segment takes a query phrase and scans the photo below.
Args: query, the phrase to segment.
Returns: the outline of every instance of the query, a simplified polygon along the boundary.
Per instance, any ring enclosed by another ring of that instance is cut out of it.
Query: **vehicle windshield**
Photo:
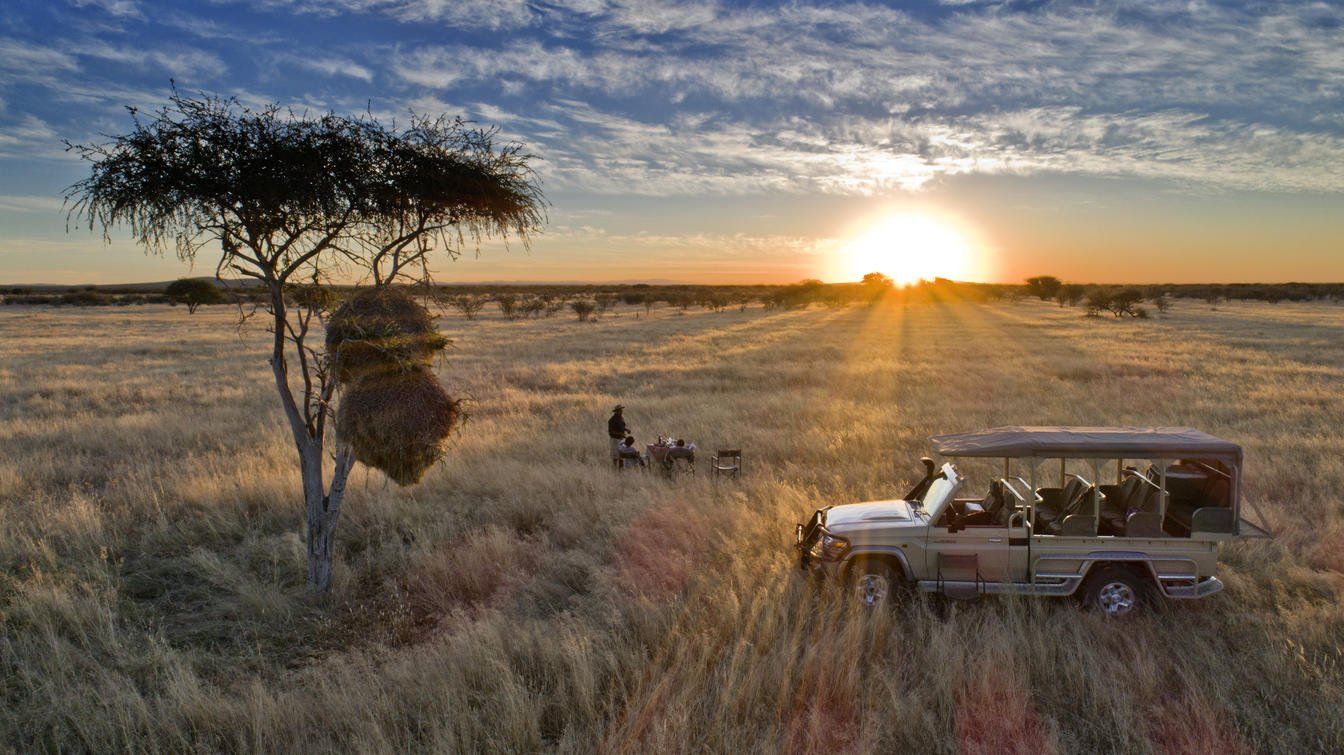
[[[942,473],[932,481],[928,489],[919,504],[926,514],[935,516],[952,496],[960,483],[960,478],[951,464],[945,464]]]

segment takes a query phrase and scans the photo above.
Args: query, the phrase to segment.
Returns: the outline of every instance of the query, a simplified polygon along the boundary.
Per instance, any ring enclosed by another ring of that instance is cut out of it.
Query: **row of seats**
[[[1070,475],[1064,489],[1045,488],[1038,491],[1041,500],[1037,507],[1036,531],[1043,534],[1066,535],[1107,535],[1125,537],[1152,538],[1172,536],[1187,537],[1193,532],[1233,532],[1235,524],[1233,513],[1228,506],[1227,482],[1217,481],[1220,485],[1205,486],[1195,497],[1178,497],[1168,500],[1165,521],[1162,514],[1162,489],[1156,480],[1157,470],[1151,467],[1147,474],[1128,467],[1124,472],[1124,480],[1118,485],[1094,486],[1079,475]],[[1099,517],[1090,516],[1094,491],[1099,497]]]
[[[1125,537],[1152,538],[1171,536],[1186,537],[1193,530],[1204,532],[1232,532],[1232,511],[1225,504],[1205,499],[1169,502],[1165,523],[1161,515],[1162,488],[1150,475],[1128,467],[1120,484],[1097,486],[1077,474],[1069,474],[1064,488],[1040,488],[1034,495],[1035,515],[1033,527],[1036,533],[1063,536],[1084,536],[1105,535]],[[1009,479],[991,482],[989,494],[981,504],[972,506],[956,501],[947,513],[968,526],[1004,526],[1016,511],[1027,511],[1029,504]],[[1099,516],[1092,515],[1094,495],[1099,500]],[[1018,476],[1017,482],[1030,494],[1030,485]]]
[[[1097,486],[1077,474],[1069,474],[1064,488],[1043,488],[1037,491],[1039,500],[1036,508],[1035,531],[1041,534],[1072,536],[1110,535],[1136,537],[1161,537],[1162,529],[1158,509],[1161,490],[1151,480],[1134,470],[1127,470],[1127,478],[1119,485]],[[1091,515],[1094,496],[1099,499],[1099,517]]]
[[[1043,488],[1037,491],[1040,501],[1037,503],[1034,528],[1037,533],[1058,535],[1063,532],[1065,522],[1069,517],[1079,514],[1084,508],[1084,504],[1090,504],[1097,487],[1077,474],[1070,474],[1063,489]]]
[[[1147,476],[1134,469],[1126,469],[1124,482],[1117,486],[1102,486],[1101,491],[1105,497],[1102,501],[1099,534],[1138,537],[1162,537],[1160,514],[1161,487]]]

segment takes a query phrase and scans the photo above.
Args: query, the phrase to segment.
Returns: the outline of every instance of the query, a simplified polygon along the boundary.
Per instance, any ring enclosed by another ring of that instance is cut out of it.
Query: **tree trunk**
[[[328,525],[326,518],[322,516],[314,517],[310,515],[308,519],[307,536],[307,586],[310,593],[325,594],[330,590],[333,559],[334,528]]]
[[[308,557],[307,586],[310,592],[324,594],[330,591],[334,552],[334,534],[340,513],[349,473],[353,465],[353,454],[347,445],[338,450],[329,491],[323,491],[321,444],[312,444],[301,455],[301,462],[307,519],[307,553]]]
[[[307,586],[310,592],[321,594],[330,591],[334,549],[334,534],[345,492],[347,479],[354,462],[353,451],[348,445],[339,444],[329,491],[324,479],[325,416],[306,417],[290,386],[286,353],[287,313],[282,284],[277,280],[270,280],[270,287],[273,321],[273,347],[271,363],[277,390],[288,422],[299,458],[307,526]],[[309,363],[300,358],[304,382],[303,407],[310,407],[315,394]],[[290,337],[301,358],[303,356],[305,329]],[[317,387],[323,407],[318,411],[325,412],[330,393],[323,384]]]
[[[328,501],[325,492],[322,471],[322,439],[308,439],[308,443],[300,444],[299,451],[307,526],[308,577],[307,585],[310,592],[323,593],[329,591],[333,554],[333,529],[327,518]]]

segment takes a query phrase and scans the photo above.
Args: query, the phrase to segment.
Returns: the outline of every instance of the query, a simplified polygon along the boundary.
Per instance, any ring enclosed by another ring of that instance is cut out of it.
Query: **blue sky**
[[[109,246],[83,228],[67,232],[60,195],[87,170],[63,150],[62,138],[82,143],[129,129],[128,105],[152,110],[167,99],[170,78],[183,91],[231,94],[243,102],[404,119],[410,111],[467,116],[528,145],[551,204],[548,226],[528,251],[489,244],[437,269],[440,280],[596,280],[778,281],[857,278],[865,267],[933,271],[956,252],[971,261],[945,269],[950,277],[1011,281],[1039,273],[1087,281],[1344,280],[1344,8],[1338,3],[1206,2],[654,2],[650,0],[214,0],[207,2],[10,0],[0,24],[0,283],[166,280],[189,272],[178,260],[145,257],[121,235]],[[856,260],[855,239],[893,217],[920,217],[954,230],[963,248],[947,250],[930,237],[900,237]]]

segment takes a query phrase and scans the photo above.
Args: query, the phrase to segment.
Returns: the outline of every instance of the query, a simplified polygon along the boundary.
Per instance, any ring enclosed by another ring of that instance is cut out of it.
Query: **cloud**
[[[1126,176],[1199,184],[1214,188],[1289,191],[1344,191],[1344,138],[1240,121],[1212,119],[1205,114],[1187,111],[1090,113],[1076,106],[1031,108],[998,113],[943,116],[808,119],[793,117],[766,124],[727,120],[650,123],[601,111],[583,102],[570,100],[551,104],[551,118],[569,127],[529,141],[548,161],[542,176],[562,188],[617,194],[667,195],[781,193],[819,193],[868,196],[921,190],[931,183],[966,174],[1009,175],[1052,174]],[[601,143],[601,149],[575,149],[575,143]]]
[[[37,117],[30,114],[24,114],[16,119],[0,121],[0,158],[40,158],[65,157],[64,148],[58,134],[48,123]]]
[[[175,77],[186,79],[202,79],[221,76],[228,71],[228,66],[214,53],[178,46],[159,49],[146,49],[142,47],[121,47],[103,43],[82,43],[69,47],[68,52],[73,55],[78,55],[140,68],[154,66],[161,68]]]
[[[78,70],[78,63],[74,57],[52,47],[37,45],[11,38],[0,38],[0,69],[13,76],[28,80],[44,75],[69,73]]]
[[[0,211],[4,211],[28,213],[60,213],[63,208],[63,200],[55,197],[39,196],[0,195]]]
[[[1340,128],[1320,114],[1324,100],[1339,103],[1344,71],[1344,11],[1317,6],[1312,19],[1286,10],[1259,16],[1236,8],[1153,3],[1105,13],[1051,5],[1036,13],[963,9],[952,15],[925,19],[878,6],[789,5],[772,14],[687,4],[676,27],[660,25],[658,8],[642,3],[587,3],[583,11],[596,27],[598,44],[559,40],[511,42],[500,48],[428,47],[416,51],[402,78],[449,90],[478,81],[502,81],[547,95],[539,106],[570,133],[535,130],[529,135],[553,164],[547,175],[569,186],[615,192],[660,193],[806,191],[867,194],[915,190],[947,177],[971,173],[1054,173],[1138,176],[1216,187],[1297,191],[1342,189]],[[669,35],[655,44],[637,36]]]
[[[463,28],[480,29],[518,28],[530,25],[538,17],[527,0],[257,0],[253,5],[268,9],[328,17],[350,14],[379,14],[407,23],[434,22]]]
[[[1336,7],[1134,2],[1102,10],[1052,3],[1033,5],[957,3],[955,8],[900,10],[873,3],[793,2],[770,8],[702,1],[606,0],[256,0],[245,5],[298,14],[377,16],[407,24],[404,35],[362,41],[358,59],[330,53],[306,54],[281,41],[204,23],[202,37],[238,40],[245,54],[325,77],[313,92],[285,90],[284,70],[265,80],[279,101],[343,110],[363,110],[372,81],[386,86],[371,106],[379,112],[458,112],[503,127],[501,137],[519,140],[546,159],[537,168],[550,187],[609,193],[658,195],[799,192],[869,195],[916,191],[965,174],[1058,174],[1144,177],[1221,189],[1338,191],[1344,188],[1344,120],[1329,114],[1344,110],[1344,9]],[[232,73],[221,57],[205,49],[101,43],[55,49],[7,38],[0,41],[0,66],[10,77],[49,89],[51,99],[97,104],[99,117],[116,105],[162,101],[110,74],[81,75],[80,57],[206,79]]]
[[[374,75],[372,70],[360,64],[348,59],[328,56],[317,56],[313,57],[296,55],[288,55],[278,58],[283,62],[301,69],[329,77],[346,77],[356,79],[367,83],[373,80]]]
[[[143,14],[140,8],[140,4],[134,0],[73,0],[76,8],[96,7],[113,16],[121,18],[143,18]]]

